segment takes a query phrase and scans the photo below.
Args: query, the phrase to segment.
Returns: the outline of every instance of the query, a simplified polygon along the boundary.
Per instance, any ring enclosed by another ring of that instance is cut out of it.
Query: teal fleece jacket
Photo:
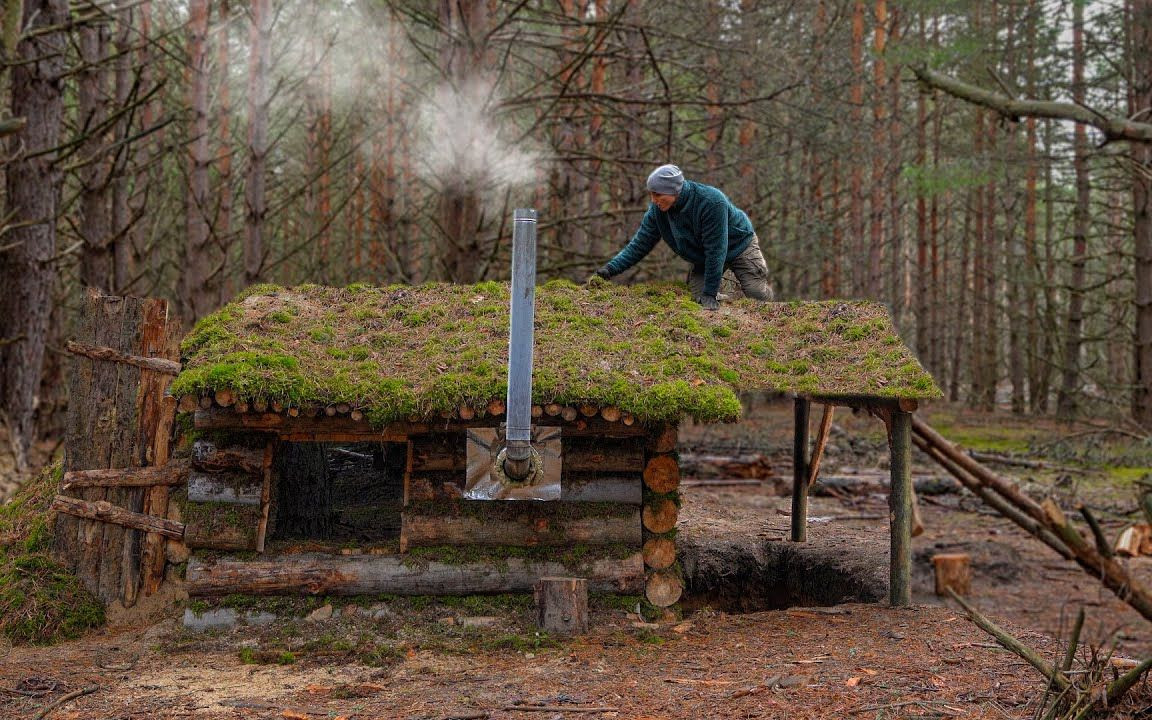
[[[747,214],[738,208],[717,188],[685,180],[675,203],[666,213],[651,203],[638,230],[627,245],[606,264],[612,275],[621,273],[638,263],[663,239],[675,253],[705,272],[704,295],[715,297],[726,265],[744,251],[756,235]]]

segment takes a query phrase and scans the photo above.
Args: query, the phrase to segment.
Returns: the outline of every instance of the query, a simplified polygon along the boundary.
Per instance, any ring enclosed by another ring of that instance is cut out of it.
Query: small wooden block
[[[541,577],[534,587],[537,626],[547,632],[560,635],[586,634],[588,630],[588,599],[587,580],[583,578],[553,577]]]
[[[971,579],[970,556],[964,553],[935,554],[932,559],[935,571],[935,592],[939,597],[947,596],[947,590],[949,586],[957,594],[963,596],[970,594]]]

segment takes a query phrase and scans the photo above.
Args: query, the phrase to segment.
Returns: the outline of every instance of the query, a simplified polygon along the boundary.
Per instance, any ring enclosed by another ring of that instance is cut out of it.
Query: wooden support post
[[[808,495],[809,431],[810,399],[798,397],[794,401],[793,491],[792,496],[791,527],[791,541],[806,542],[807,508]]]
[[[587,580],[583,578],[559,577],[541,577],[534,586],[534,593],[537,627],[547,632],[560,635],[577,635],[587,633],[589,625],[588,620],[588,595]]]
[[[895,606],[907,606],[911,600],[910,572],[911,562],[912,502],[911,461],[911,414],[894,408],[891,412],[890,437],[890,464],[891,480],[889,500],[890,512],[890,605]]]
[[[272,466],[276,441],[272,440],[265,447],[262,465],[262,485],[260,501],[260,516],[256,539],[256,552],[264,553],[269,518],[270,514]]]

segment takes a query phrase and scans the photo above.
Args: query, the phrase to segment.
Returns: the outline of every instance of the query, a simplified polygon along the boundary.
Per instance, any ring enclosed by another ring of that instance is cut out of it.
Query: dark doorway
[[[313,540],[339,544],[366,543],[394,540],[400,535],[404,472],[406,467],[407,443],[282,443],[276,452],[274,470],[276,480],[275,529],[272,538],[278,540]]]

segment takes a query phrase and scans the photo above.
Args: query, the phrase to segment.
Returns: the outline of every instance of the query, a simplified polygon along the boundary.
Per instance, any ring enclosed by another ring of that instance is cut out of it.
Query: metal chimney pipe
[[[514,214],[511,291],[506,440],[504,471],[511,480],[522,481],[528,479],[532,471],[531,420],[534,323],[534,304],[536,277],[536,244],[537,212],[533,209],[515,209]]]

